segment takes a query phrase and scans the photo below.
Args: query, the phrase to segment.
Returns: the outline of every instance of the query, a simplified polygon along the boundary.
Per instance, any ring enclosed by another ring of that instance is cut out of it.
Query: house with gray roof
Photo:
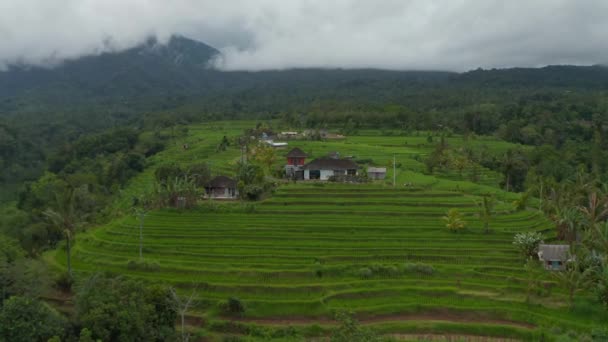
[[[338,177],[343,176],[353,176],[357,175],[359,166],[353,161],[351,159],[347,159],[334,157],[320,157],[306,164],[301,168],[304,170],[304,180],[329,180],[330,177],[334,176]]]
[[[220,175],[212,179],[205,187],[207,198],[216,199],[237,199],[238,195],[237,181],[229,177]]]
[[[559,271],[564,270],[566,266],[567,262],[571,261],[572,257],[570,253],[570,245],[558,245],[540,244],[538,253],[539,259],[543,264],[544,268],[548,270]]]
[[[368,167],[367,172],[369,179],[376,180],[381,180],[385,179],[386,175],[387,169],[386,167]]]

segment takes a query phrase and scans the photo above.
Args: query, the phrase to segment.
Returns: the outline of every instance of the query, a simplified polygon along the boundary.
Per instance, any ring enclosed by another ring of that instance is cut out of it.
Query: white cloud
[[[0,2],[0,66],[13,63],[46,64],[108,50],[117,50],[136,45],[152,34],[167,39],[171,34],[183,34],[220,48],[225,56],[217,65],[228,70],[244,69],[248,70],[279,69],[295,67],[372,67],[394,69],[430,69],[465,70],[478,67],[534,66],[550,64],[588,64],[608,61],[608,49],[604,38],[608,28],[608,0],[518,0],[514,1],[482,0],[230,0],[223,1],[197,0],[4,0]]]

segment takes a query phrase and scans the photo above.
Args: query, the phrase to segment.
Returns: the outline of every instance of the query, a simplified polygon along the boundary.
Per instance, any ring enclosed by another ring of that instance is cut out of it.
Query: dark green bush
[[[243,315],[246,309],[244,303],[239,299],[235,297],[230,297],[224,302],[219,303],[220,309],[224,314],[231,315]]]
[[[406,273],[417,273],[423,275],[431,275],[435,273],[435,270],[433,266],[422,263],[406,263],[403,268]]]
[[[130,270],[135,270],[148,271],[152,272],[159,271],[161,267],[159,263],[154,261],[145,261],[129,260],[127,263],[127,268]]]
[[[61,291],[65,292],[69,292],[72,288],[74,281],[72,277],[67,272],[63,272],[59,274],[55,280],[55,287]]]

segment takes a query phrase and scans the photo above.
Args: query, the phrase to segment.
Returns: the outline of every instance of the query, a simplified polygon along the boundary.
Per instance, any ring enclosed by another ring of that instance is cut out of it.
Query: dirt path
[[[533,329],[537,326],[529,323],[507,320],[486,318],[478,316],[467,315],[462,313],[436,312],[432,313],[408,314],[381,315],[377,316],[358,316],[357,319],[362,325],[388,322],[411,321],[437,321],[444,322],[467,323],[495,324],[511,326],[528,329]],[[247,323],[254,323],[264,325],[308,325],[312,324],[331,325],[338,323],[334,320],[325,318],[287,317],[280,318],[227,318],[225,319]]]

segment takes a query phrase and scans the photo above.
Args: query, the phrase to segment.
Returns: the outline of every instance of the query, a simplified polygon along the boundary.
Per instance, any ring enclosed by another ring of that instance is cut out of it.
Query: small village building
[[[237,181],[233,179],[226,176],[217,176],[210,181],[205,188],[207,196],[207,198],[218,199],[234,199],[238,197]]]
[[[368,167],[367,171],[368,177],[369,179],[376,180],[381,180],[385,179],[386,175],[387,169],[386,167]]]
[[[274,148],[282,148],[287,146],[289,144],[286,142],[276,142],[273,140],[264,140],[265,143]]]
[[[569,245],[558,245],[540,244],[538,253],[539,259],[543,264],[544,268],[548,270],[560,271],[565,269],[567,262],[572,260],[570,253]]]
[[[297,138],[299,135],[299,133],[295,131],[284,131],[279,134],[279,136],[280,138],[291,139]]]
[[[327,180],[333,176],[354,176],[358,174],[358,165],[353,161],[349,159],[344,159],[328,157],[321,157],[323,158],[318,158],[303,166],[304,174],[304,180]]]
[[[289,178],[300,179],[304,179],[304,173],[303,168],[307,154],[299,148],[296,147],[289,151],[287,155],[287,163],[285,166],[285,170],[286,174]]]

